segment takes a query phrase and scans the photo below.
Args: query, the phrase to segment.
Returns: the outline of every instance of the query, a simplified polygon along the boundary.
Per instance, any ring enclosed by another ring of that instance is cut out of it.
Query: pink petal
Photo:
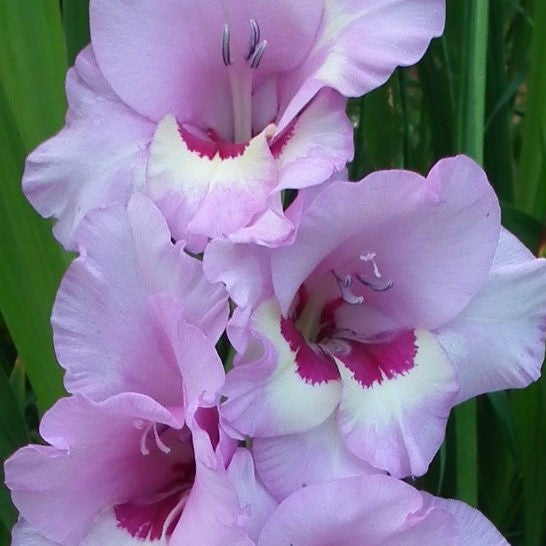
[[[24,520],[20,519],[14,527],[13,526],[11,537],[12,538],[11,543],[12,546],[62,546],[58,543],[52,541],[41,535],[26,522]]]
[[[353,151],[353,127],[345,112],[346,100],[331,89],[320,92],[296,120],[293,128],[289,130],[291,134],[279,155],[279,184],[277,189],[302,188],[319,184],[327,180],[337,172],[343,170],[348,161],[352,161]]]
[[[294,72],[287,75],[281,87],[281,109],[284,113],[279,124],[283,128],[322,87],[330,86],[346,96],[361,96],[384,83],[397,66],[408,66],[414,64],[422,57],[432,38],[442,34],[445,20],[445,0],[372,0],[365,2],[357,0],[325,0],[322,23],[315,42],[306,59]]]
[[[236,61],[243,60],[248,50],[251,17],[259,24],[262,38],[267,40],[267,49],[260,66],[258,85],[273,74],[293,69],[301,62],[312,44],[322,13],[323,2],[318,0],[306,0],[295,3],[290,0],[281,0],[274,3],[248,0],[225,1],[212,0],[202,5],[189,0],[164,0],[159,5],[153,0],[140,1],[138,6],[119,0],[93,0],[90,5],[91,36],[100,66],[115,91],[137,111],[157,121],[171,113],[178,119],[204,129],[212,128],[221,134],[226,133],[233,124],[229,71],[223,64],[221,43],[224,24],[229,24],[232,55]]]
[[[453,321],[437,331],[439,341],[444,347],[455,367],[461,390],[458,398],[460,402],[483,393],[512,388],[523,388],[539,378],[544,357],[546,333],[546,260],[534,258],[517,239],[503,230],[493,266],[485,284],[468,306]]]
[[[142,195],[134,195],[126,212],[119,206],[91,213],[80,231],[82,255],[73,262],[61,284],[52,315],[56,351],[61,365],[68,371],[65,379],[68,390],[82,392],[100,401],[118,392],[131,391],[146,394],[167,405],[180,404],[182,389],[179,365],[173,352],[173,344],[179,341],[168,338],[165,321],[152,302],[160,295],[170,296],[170,317],[174,321],[191,320],[209,336],[211,346],[224,329],[227,316],[226,294],[220,286],[210,284],[203,275],[200,262],[186,255],[181,244],[174,246],[170,241],[170,234],[159,211]],[[153,381],[150,376],[150,362],[154,367]]]
[[[348,478],[314,484],[299,490],[282,502],[264,527],[258,541],[259,546],[276,546],[280,544],[292,544],[300,546],[324,546],[338,544],[349,546],[379,546],[404,544],[397,539],[408,536],[408,545],[423,544],[434,544],[440,533],[444,544],[451,546],[457,545],[454,519],[448,515],[437,517],[436,511],[423,511],[423,499],[420,493],[405,483],[386,476],[369,476],[361,478]],[[414,541],[415,531],[421,531],[419,544]],[[434,525],[426,525],[432,516]]]
[[[6,462],[6,483],[12,492],[12,498],[26,522],[49,539],[64,544],[78,543],[87,533],[98,514],[104,509],[123,502],[162,483],[171,470],[163,458],[168,457],[158,449],[150,449],[149,455],[144,456],[139,448],[144,430],[136,426],[137,422],[162,423],[180,429],[184,423],[180,416],[176,417],[152,400],[144,396],[133,394],[123,394],[101,403],[93,403],[80,395],[60,400],[43,418],[40,430],[42,437],[54,446],[28,446],[21,449]]]
[[[258,474],[274,497],[281,501],[297,490],[312,484],[336,479],[361,476],[379,472],[347,450],[339,431],[333,415],[324,422],[307,432],[272,438],[254,438],[252,445],[253,453]]]
[[[250,538],[255,541],[258,537],[260,531],[264,524],[276,507],[277,503],[255,475],[254,464],[252,457],[249,451],[245,449],[239,448],[233,457],[228,469],[228,475],[232,483],[236,490],[241,506],[248,514],[248,520],[246,524]]]
[[[408,355],[400,337],[372,347],[362,344],[362,353],[349,353],[336,355],[342,378],[343,390],[338,414],[338,424],[347,446],[351,451],[373,466],[388,471],[392,476],[400,477],[422,475],[442,443],[448,416],[458,390],[454,372],[443,350],[433,334],[418,329],[414,334],[414,352]],[[382,369],[373,369],[377,362],[381,363]],[[369,352],[370,358],[369,364],[365,358]]]
[[[276,183],[275,161],[270,151],[268,141],[271,131],[267,129],[251,140],[239,156],[222,159],[218,154],[211,157],[203,156],[191,150],[180,134],[177,122],[172,116],[168,116],[159,123],[152,142],[147,170],[148,192],[165,216],[176,240],[185,238],[186,232],[207,237],[223,237],[245,226],[258,214],[265,210],[269,195]]]
[[[494,526],[482,513],[460,501],[457,500],[438,498],[423,492],[425,499],[431,503],[434,507],[439,508],[455,517],[457,528],[459,535],[459,544],[466,546],[510,546],[506,540],[497,530]]]
[[[459,156],[441,161],[432,169],[426,180],[415,174],[404,171],[387,171],[374,173],[359,183],[333,183],[313,201],[304,214],[295,244],[274,251],[272,258],[273,283],[282,311],[286,313],[300,285],[312,274],[316,279],[331,275],[331,270],[354,264],[362,254],[375,253],[383,278],[393,281],[392,289],[383,292],[361,289],[366,305],[378,310],[399,324],[411,328],[417,325],[431,329],[446,323],[464,308],[485,281],[496,247],[500,226],[500,213],[497,199],[482,170],[470,158]],[[450,250],[446,260],[446,248]],[[353,329],[359,331],[357,323]]]
[[[337,373],[334,366],[330,375],[314,379],[306,376],[299,368],[302,364],[296,350],[292,349],[289,342],[282,333],[280,311],[273,300],[260,305],[252,319],[252,328],[257,341],[250,345],[241,363],[228,373],[223,394],[229,399],[221,406],[222,415],[227,424],[241,434],[266,437],[292,433],[307,430],[321,423],[332,413],[338,402],[341,388]]]
[[[154,125],[128,108],[113,92],[97,67],[92,49],[88,47],[78,57],[74,68],[69,71],[66,84],[69,107],[65,128],[58,134],[38,147],[28,158],[23,179],[23,185],[26,196],[41,215],[58,219],[54,229],[55,235],[65,247],[72,249],[76,248],[75,232],[82,219],[89,211],[116,203],[126,203],[134,188],[144,182],[147,147],[153,135]]]

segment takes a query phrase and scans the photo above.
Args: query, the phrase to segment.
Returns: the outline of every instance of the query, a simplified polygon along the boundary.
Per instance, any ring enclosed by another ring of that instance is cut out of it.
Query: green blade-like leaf
[[[533,23],[531,51],[531,61],[529,75],[527,82],[527,104],[525,111],[523,141],[520,161],[518,167],[516,190],[516,202],[521,209],[541,220],[546,220],[546,84],[546,72],[544,62],[546,54],[546,2],[536,0],[533,4]]]
[[[26,201],[21,191],[20,182],[24,157],[24,147],[2,87],[0,87],[0,146],[3,156],[0,166],[0,249],[0,308],[17,349],[26,365],[26,369],[37,399],[40,410],[44,411],[63,394],[61,371],[54,358],[49,321],[52,304],[59,280],[66,265],[66,259],[58,244],[52,239],[49,224],[38,217]]]
[[[62,15],[65,34],[68,59],[68,63],[72,64],[78,52],[90,42],[89,31],[88,0],[62,0]]]
[[[66,67],[66,51],[62,27],[59,2],[55,0],[21,0],[13,1],[5,0],[0,2],[0,78],[25,150],[29,150],[59,129],[62,123],[65,107],[63,84]]]
[[[3,462],[18,448],[28,443],[29,439],[24,418],[18,403],[13,393],[8,379],[3,369],[0,366],[0,458]],[[3,464],[0,473],[1,484],[0,487],[0,519],[5,526],[9,529],[16,522],[17,513],[11,502],[8,490],[4,485]]]

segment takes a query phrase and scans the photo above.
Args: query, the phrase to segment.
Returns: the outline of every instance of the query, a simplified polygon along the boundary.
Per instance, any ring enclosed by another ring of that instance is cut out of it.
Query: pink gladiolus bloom
[[[211,237],[229,237],[235,241],[250,241],[272,246],[281,244],[291,235],[294,225],[284,217],[281,204],[281,190],[318,185],[343,168],[352,155],[352,127],[344,112],[344,96],[359,96],[382,84],[398,65],[412,65],[422,56],[431,39],[443,32],[445,0],[280,0],[208,0],[202,3],[189,0],[143,0],[135,3],[119,0],[90,0],[91,46],[82,52],[67,78],[68,112],[65,129],[29,156],[23,184],[28,198],[42,215],[58,218],[54,233],[65,246],[74,248],[76,227],[88,211],[118,202],[124,205],[135,188],[145,191],[163,212],[175,239],[186,239],[196,251]]]
[[[216,394],[224,380],[224,371],[214,346],[224,330],[228,316],[227,295],[221,284],[211,284],[204,276],[201,262],[185,253],[183,242],[173,244],[165,221],[159,210],[145,197],[137,193],[130,199],[127,210],[119,204],[92,212],[86,217],[79,230],[80,255],[70,266],[61,284],[52,314],[55,348],[60,364],[66,369],[65,384],[70,392],[78,392],[98,401],[123,392],[135,392],[149,396],[166,407],[198,405],[205,399],[206,405],[216,402]]]
[[[539,377],[546,332],[546,260],[536,259],[512,235],[501,229],[499,204],[483,172],[471,159],[461,156],[438,162],[426,179],[406,171],[375,172],[360,183],[334,182],[304,207],[300,228],[294,244],[278,249],[257,249],[220,240],[210,244],[205,255],[205,270],[216,280],[223,279],[239,304],[249,303],[235,313],[229,332],[239,355],[234,369],[227,376],[222,414],[234,434],[253,436],[255,446],[272,438],[311,431],[331,417],[347,449],[362,460],[397,477],[423,474],[441,443],[451,407],[482,392],[524,387]],[[263,445],[257,453],[258,471],[270,456]]]
[[[58,544],[63,546],[152,544],[156,545],[185,544],[228,544],[251,546],[254,542],[248,537],[247,525],[252,518],[251,507],[241,504],[225,468],[234,451],[234,443],[219,430],[217,408],[199,409],[185,420],[181,414],[169,410],[142,394],[124,393],[99,403],[78,395],[59,401],[45,416],[41,425],[41,435],[52,446],[28,446],[21,449],[6,462],[6,482],[24,521],[14,532],[14,546],[28,546],[30,538],[37,544]],[[267,516],[274,504],[264,491],[247,493],[246,500],[261,501],[262,518]]]

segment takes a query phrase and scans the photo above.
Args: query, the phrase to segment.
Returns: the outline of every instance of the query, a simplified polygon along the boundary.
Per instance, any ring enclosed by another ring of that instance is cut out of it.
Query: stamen
[[[350,288],[352,284],[352,277],[349,275],[347,275],[342,279],[333,269],[332,272],[338,284],[341,293],[341,297],[344,302],[353,305],[357,305],[362,304],[364,300],[363,296],[357,296],[352,292]]]
[[[247,62],[249,60],[255,51],[256,47],[260,40],[260,29],[258,23],[254,19],[250,19],[250,23],[251,31],[249,47],[249,52],[246,58]]]
[[[379,270],[377,263],[375,259],[376,258],[376,254],[377,253],[374,252],[363,255],[360,256],[360,260],[364,262],[372,262],[373,267],[373,271],[376,278],[381,278],[382,276]]]
[[[389,280],[385,283],[383,285],[379,285],[372,281],[364,275],[358,273],[357,277],[360,282],[364,285],[370,288],[374,291],[378,292],[382,292],[391,289],[393,285],[393,281]]]
[[[262,58],[267,45],[267,40],[262,40],[256,47],[249,60],[250,67],[256,69],[258,68]]]
[[[151,426],[151,422],[145,429],[141,437],[140,442],[140,450],[142,455],[146,456],[150,454],[150,450],[148,449],[146,441],[147,439],[148,433],[152,425]]]
[[[149,435],[150,429],[152,429],[155,441],[157,446],[159,450],[166,454],[170,453],[171,449],[162,441],[157,430],[157,423],[150,423],[144,428],[145,423],[141,421],[134,423],[137,429],[144,429],[143,433],[140,440],[140,451],[142,455],[146,456],[150,454],[150,451],[147,444],[147,439]]]
[[[230,31],[228,23],[224,24],[222,39],[222,58],[224,63],[226,67],[231,65],[232,63],[230,48]]]
[[[164,443],[160,438],[160,437],[157,430],[157,423],[153,423],[153,430],[154,436],[157,446],[163,453],[168,454],[171,452],[171,449],[167,446]]]

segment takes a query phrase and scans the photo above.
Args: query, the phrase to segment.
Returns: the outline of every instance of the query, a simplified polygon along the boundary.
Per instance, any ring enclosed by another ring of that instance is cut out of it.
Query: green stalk
[[[522,147],[516,183],[516,204],[521,209],[542,221],[546,221],[546,185],[545,181],[546,167],[546,72],[544,62],[546,55],[546,41],[543,36],[546,31],[546,3],[542,0],[535,0],[533,4],[533,28],[532,32],[530,70],[527,82],[527,104],[525,112]]]
[[[460,30],[461,46],[461,60],[462,76],[460,84],[460,97],[456,141],[458,151],[473,157],[478,163],[483,163],[484,147],[485,103],[489,4],[489,0],[466,0],[464,4],[465,16]],[[475,399],[455,408],[456,455],[456,497],[476,507],[478,498],[478,456],[477,433],[477,408]],[[463,7],[459,2],[459,10]]]

